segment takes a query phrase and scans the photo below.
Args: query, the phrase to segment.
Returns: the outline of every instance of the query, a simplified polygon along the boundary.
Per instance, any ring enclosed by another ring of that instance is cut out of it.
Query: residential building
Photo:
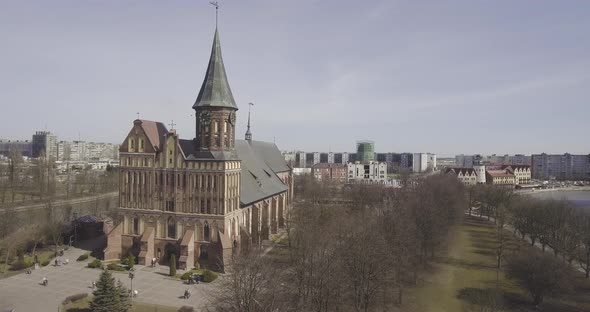
[[[514,187],[516,183],[516,179],[514,174],[513,174],[508,170],[487,170],[486,173],[486,180],[487,184],[510,187]]]
[[[181,139],[175,129],[168,129],[161,122],[136,119],[120,148],[119,212],[122,222],[108,233],[105,261],[117,260],[129,254],[135,255],[141,265],[145,265],[155,258],[162,264],[168,264],[172,254],[176,254],[179,267],[185,269],[193,267],[197,263],[223,269],[231,262],[232,256],[251,245],[261,246],[262,240],[268,240],[284,223],[284,215],[291,205],[293,196],[293,180],[292,171],[273,142],[253,141],[249,115],[245,140],[235,140],[235,129],[238,109],[228,82],[222,58],[218,32],[216,28],[211,54],[203,83],[193,106],[196,123],[194,138]]]
[[[379,183],[387,181],[387,164],[383,162],[372,161],[368,163],[364,163],[357,161],[353,163],[349,162],[347,166],[348,176],[348,182],[359,183]]]
[[[296,155],[296,163],[298,168],[306,168],[307,161],[306,160],[306,155],[308,155],[304,152],[298,152]]]
[[[452,174],[457,177],[458,180],[465,185],[469,185],[468,186],[477,184],[477,171],[472,168],[447,168],[445,172],[445,174]]]
[[[531,175],[531,170],[530,166],[526,165],[506,165],[501,167],[503,170],[507,170],[515,176],[515,184],[519,185],[526,184],[530,184],[532,176]]]
[[[412,167],[412,171],[418,173],[427,171],[428,167],[428,155],[425,153],[414,153],[413,155],[413,159],[412,163],[413,163]]]
[[[331,163],[335,163],[334,154],[333,152],[329,152],[328,155],[328,161],[326,162]]]
[[[312,171],[315,178],[320,181],[332,181],[336,182],[343,183],[347,181],[347,166],[342,164],[328,163],[321,163],[313,166]]]
[[[36,158],[43,154],[47,157],[52,157],[53,159],[57,159],[57,137],[49,131],[37,131],[32,137],[32,149],[31,156]]]
[[[544,154],[535,154],[531,156],[531,170],[533,179],[546,179],[569,180],[590,180],[590,155],[573,155],[568,153],[561,155],[551,154],[553,155],[542,153]]]
[[[411,171],[413,168],[413,154],[411,153],[402,153],[400,156],[400,170],[403,171]]]
[[[469,168],[473,167],[474,164],[479,164],[482,160],[482,156],[480,155],[466,155],[460,154],[462,155],[456,155],[455,158],[455,165],[456,167]]]
[[[32,152],[32,142],[25,140],[12,140],[0,139],[0,155],[7,157],[9,157],[11,151],[15,151],[20,152],[23,156],[30,157]]]

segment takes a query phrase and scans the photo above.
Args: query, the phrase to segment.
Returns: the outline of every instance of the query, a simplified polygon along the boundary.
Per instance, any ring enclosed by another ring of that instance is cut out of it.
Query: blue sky
[[[590,109],[590,1],[544,1],[538,0],[466,1],[244,1],[221,1],[219,26],[222,51],[231,87],[239,107],[237,137],[244,137],[248,102],[253,102],[253,138],[277,142],[281,149],[302,149],[308,151],[353,151],[356,139],[373,139],[378,151],[454,153],[590,153],[588,141]],[[2,1],[0,13],[0,108],[0,138],[28,139],[33,131],[48,128],[61,138],[120,143],[140,111],[141,118],[175,123],[182,138],[194,138],[194,119],[191,108],[198,93],[208,61],[215,23],[214,9],[206,0],[176,1]]]

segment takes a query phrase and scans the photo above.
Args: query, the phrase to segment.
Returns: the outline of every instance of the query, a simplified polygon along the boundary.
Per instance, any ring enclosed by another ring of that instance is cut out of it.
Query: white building
[[[342,164],[347,164],[349,161],[349,154],[347,152],[343,152],[342,155]]]
[[[305,168],[306,166],[306,153],[304,152],[300,152],[297,154],[299,159],[298,163],[298,167],[301,168]]]
[[[424,153],[415,153],[413,154],[412,171],[415,172],[423,172],[427,171],[428,167],[428,154]]]
[[[479,184],[485,184],[486,182],[486,169],[485,165],[474,165],[473,168],[476,174],[476,183]]]
[[[334,163],[334,154],[333,152],[329,152],[328,155],[328,163]]]
[[[387,164],[384,162],[371,161],[367,164],[364,164],[358,161],[354,163],[348,163],[347,168],[348,182],[363,183],[384,183],[387,179]]]
[[[428,157],[427,162],[427,167],[433,170],[433,171],[437,170],[437,158],[436,154],[427,153]]]

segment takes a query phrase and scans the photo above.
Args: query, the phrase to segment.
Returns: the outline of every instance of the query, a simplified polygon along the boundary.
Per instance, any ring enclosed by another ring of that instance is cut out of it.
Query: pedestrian
[[[47,286],[48,282],[47,278],[45,277],[43,277],[42,282],[43,286]]]
[[[92,281],[92,289],[95,289],[96,285],[96,281]]]
[[[55,262],[55,266],[58,266],[58,259],[56,258],[54,262]]]

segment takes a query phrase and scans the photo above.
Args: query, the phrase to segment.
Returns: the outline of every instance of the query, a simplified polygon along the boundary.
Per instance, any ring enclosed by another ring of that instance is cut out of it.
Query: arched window
[[[173,217],[169,217],[167,223],[167,237],[176,239],[176,223]]]
[[[204,239],[205,241],[209,241],[210,239],[210,230],[208,222],[206,221],[204,225]]]
[[[136,216],[134,216],[133,219],[133,234],[138,235],[140,230],[139,229],[139,218]]]

